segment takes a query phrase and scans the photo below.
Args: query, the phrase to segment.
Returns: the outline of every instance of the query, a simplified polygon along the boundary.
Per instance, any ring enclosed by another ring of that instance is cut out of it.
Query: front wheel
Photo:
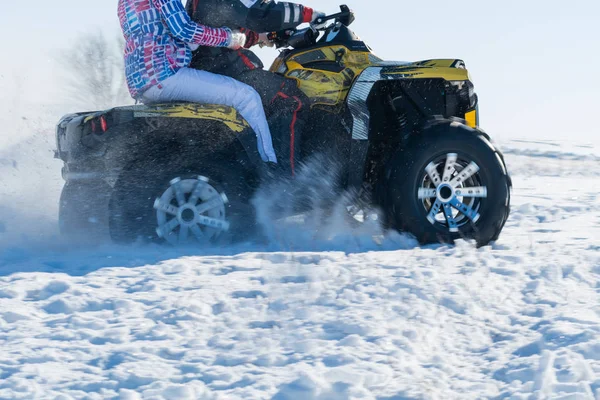
[[[436,242],[451,243],[458,238],[475,239],[479,247],[497,239],[509,215],[510,203],[510,182],[501,154],[492,146],[483,133],[456,122],[446,121],[427,128],[409,143],[408,147],[394,156],[387,167],[381,190],[383,206],[387,221],[392,228],[411,233],[422,243]]]

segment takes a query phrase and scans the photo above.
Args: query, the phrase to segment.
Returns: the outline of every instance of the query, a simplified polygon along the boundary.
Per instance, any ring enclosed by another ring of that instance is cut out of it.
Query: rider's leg
[[[264,161],[277,162],[271,135],[259,94],[251,87],[232,78],[220,75],[188,68],[182,68],[174,75],[161,83],[160,88],[156,86],[145,92],[142,97],[143,103],[152,103],[174,101],[187,101],[199,103],[220,104],[230,106],[236,109],[244,118],[255,132],[257,136],[259,153]]]
[[[215,72],[229,76],[254,88],[260,96],[267,115],[280,165],[283,169],[294,173],[301,156],[300,152],[302,139],[306,118],[303,114],[309,109],[308,100],[298,87],[296,81],[263,69],[259,58],[249,50],[234,51],[225,49],[204,48],[195,53],[191,68]]]
[[[255,69],[246,71],[236,76],[238,80],[251,86],[259,93],[266,111],[280,165],[294,174],[301,159],[301,146],[307,118],[304,114],[309,108],[308,100],[298,87],[295,80],[289,79],[262,69]]]

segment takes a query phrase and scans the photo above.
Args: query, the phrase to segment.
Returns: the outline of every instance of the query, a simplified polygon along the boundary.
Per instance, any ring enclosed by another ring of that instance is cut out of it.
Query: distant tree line
[[[65,93],[69,101],[75,103],[80,107],[97,110],[133,103],[126,86],[123,57],[124,41],[120,34],[111,39],[107,37],[100,31],[93,33],[89,33],[78,38],[73,47],[59,54],[58,61],[65,73],[64,82]]]

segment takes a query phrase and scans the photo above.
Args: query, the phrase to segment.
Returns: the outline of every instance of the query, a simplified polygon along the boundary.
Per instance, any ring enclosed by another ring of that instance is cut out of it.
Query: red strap
[[[194,13],[196,12],[199,0],[194,0],[193,3],[192,12]]]
[[[290,161],[292,173],[292,176],[295,176],[295,125],[297,121],[297,113],[301,110],[303,106],[302,101],[298,97],[294,96],[294,98],[298,104],[298,106],[294,112],[292,120],[290,127]]]
[[[299,97],[293,95],[293,98],[296,102],[298,106],[293,113],[292,120],[290,126],[290,163],[292,172],[292,176],[295,176],[295,127],[297,120],[297,115],[299,111],[303,108],[303,104]],[[288,99],[290,97],[281,91],[278,91],[274,97],[271,102],[272,104],[278,96],[284,99]],[[282,90],[285,84],[285,83],[281,86]]]
[[[251,70],[253,70],[257,68],[257,66],[253,64],[249,58],[240,50],[238,50],[238,54],[246,66]]]
[[[284,89],[286,82],[283,82],[281,86],[280,87],[280,91],[277,92],[273,98],[270,103],[271,104],[276,100],[278,96],[283,98],[286,99],[290,97],[281,91]]]
[[[275,96],[272,100],[271,103],[272,103],[277,99],[275,98],[280,97],[284,99],[288,99],[290,97],[284,93],[280,91],[278,92],[277,92]]]
[[[313,14],[313,9],[309,7],[304,6],[303,15],[303,23],[308,23],[312,22]]]

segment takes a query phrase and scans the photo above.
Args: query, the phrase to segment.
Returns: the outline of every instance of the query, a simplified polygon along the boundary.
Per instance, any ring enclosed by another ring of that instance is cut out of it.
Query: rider
[[[180,0],[119,0],[118,13],[122,30],[126,41],[125,52],[125,63],[127,82],[132,97],[145,103],[176,101],[221,104],[233,107],[242,115],[257,135],[259,152],[263,161],[276,163],[277,159],[273,147],[271,135],[259,94],[251,87],[232,78],[205,71],[189,68],[192,58],[192,51],[201,46],[209,48],[226,48],[235,51],[246,45],[246,34],[229,28],[214,28],[192,22],[186,12]]]
[[[295,161],[298,157],[301,134],[305,118],[297,115],[303,111],[303,105],[308,103],[305,96],[299,89],[295,80],[289,79],[265,70],[261,61],[254,53],[244,48],[236,49],[200,47],[194,54],[191,67],[232,77],[251,86],[258,91],[268,115],[280,161],[294,173]],[[270,44],[264,32],[276,32],[293,29],[303,23],[312,23],[325,14],[299,4],[266,0],[187,0],[186,8],[191,18],[197,23],[224,26],[243,30],[247,35],[248,43]]]

